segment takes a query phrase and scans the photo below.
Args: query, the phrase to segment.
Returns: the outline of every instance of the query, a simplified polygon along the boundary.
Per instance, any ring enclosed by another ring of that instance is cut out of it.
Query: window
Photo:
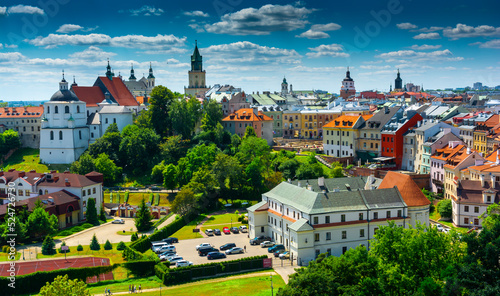
[[[360,229],[360,237],[364,237],[365,235],[365,230],[364,229]]]
[[[474,207],[474,213],[479,213],[479,207]]]
[[[264,232],[264,228],[265,227],[261,226],[261,232]]]
[[[388,211],[386,213],[387,218],[391,218],[391,213],[392,212]]]
[[[374,212],[373,215],[373,219],[378,219],[378,212]]]
[[[328,248],[327,251],[327,255],[330,256],[331,256],[331,248]]]
[[[59,140],[63,140],[63,132],[61,131],[59,131]]]
[[[327,232],[326,235],[326,240],[331,240],[331,232]]]
[[[345,222],[345,214],[342,214],[341,217],[341,222]]]
[[[108,124],[108,118],[106,118],[105,121],[106,124]]]
[[[55,112],[57,115],[58,111],[58,106],[55,106]]]
[[[116,118],[113,118],[113,123],[116,123]]]
[[[48,194],[48,190],[46,189],[45,188],[44,194]]]
[[[402,210],[398,210],[397,215],[397,217],[402,217]]]
[[[314,224],[318,224],[318,217],[314,217],[314,218],[313,221],[314,219]]]
[[[347,251],[347,247],[345,246],[343,247],[342,248],[342,254],[345,254]]]
[[[325,224],[331,223],[330,222],[330,216],[325,216]]]
[[[65,112],[66,114],[69,113],[69,106],[65,106]]]
[[[93,194],[97,193],[96,192],[96,187],[94,187],[93,190]]]
[[[23,193],[25,191],[21,190],[18,190],[18,195],[20,196],[24,196]]]
[[[342,239],[346,239],[347,237],[347,232],[346,231],[342,231]]]
[[[77,106],[77,113],[80,113],[80,108],[81,107]]]
[[[54,140],[54,132],[52,131],[50,131],[50,140]]]
[[[87,191],[87,194],[90,195],[91,194],[91,190],[90,187]]]
[[[314,236],[315,242],[319,242],[320,241],[320,237],[319,233],[315,233]]]
[[[363,213],[359,213],[359,220],[363,220]]]
[[[316,248],[315,253],[316,258],[320,255],[320,251],[321,250],[317,249]]]
[[[84,189],[82,192],[82,197],[86,196],[86,192]]]
[[[50,113],[50,106],[48,106],[47,109],[47,113]]]
[[[83,132],[79,131],[79,138],[81,141],[82,137],[82,133]]]
[[[491,202],[491,196],[487,196],[487,202]]]
[[[479,225],[479,220],[480,219],[476,218],[474,220],[474,225],[477,225],[475,226]]]

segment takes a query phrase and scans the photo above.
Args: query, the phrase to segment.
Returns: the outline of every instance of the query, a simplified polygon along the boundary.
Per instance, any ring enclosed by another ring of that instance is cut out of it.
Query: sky
[[[162,85],[181,93],[187,84],[190,59],[196,40],[203,59],[207,85],[228,84],[241,88],[248,93],[259,91],[279,91],[284,76],[295,91],[318,89],[338,94],[348,66],[357,91],[370,90],[388,91],[399,68],[404,83],[410,82],[428,89],[466,87],[478,81],[488,86],[500,85],[500,1],[429,1],[425,0],[343,1],[254,1],[232,0],[169,1],[61,0],[15,1],[0,1],[0,100],[48,100],[57,89],[63,69],[67,79],[83,86],[92,86],[97,77],[104,75],[108,59],[115,74],[128,79],[132,63],[138,79],[147,73],[151,62],[156,78],[156,85]]]

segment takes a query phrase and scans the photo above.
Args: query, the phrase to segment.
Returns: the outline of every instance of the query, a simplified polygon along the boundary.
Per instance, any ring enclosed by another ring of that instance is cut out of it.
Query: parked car
[[[175,265],[178,261],[185,260],[182,257],[178,256],[176,257],[171,258],[173,259],[168,260],[170,263],[170,265]]]
[[[435,224],[435,228],[436,227],[438,231],[442,232],[444,229],[442,225],[440,224]]]
[[[162,253],[168,251],[176,252],[176,250],[175,246],[171,245],[163,245],[163,246],[157,249],[156,249],[155,253]]]
[[[160,262],[161,261],[165,261],[171,259],[171,258],[179,256],[177,253],[173,252],[168,252],[170,253],[159,255]]]
[[[215,259],[226,258],[226,255],[224,253],[218,252],[211,252],[207,254],[207,259],[210,260]]]
[[[209,236],[213,236],[214,234],[213,230],[211,229],[206,229],[205,232],[206,235]]]
[[[271,239],[272,238],[262,235],[257,237],[256,237],[250,240],[250,244],[253,245],[258,245],[265,241],[270,241]]]
[[[279,250],[275,252],[274,253],[274,257],[279,257],[279,255],[285,252],[285,249],[280,249],[282,250]]]
[[[247,226],[243,225],[239,227],[239,231],[243,233],[247,233],[248,231],[248,230]]]
[[[204,248],[200,248],[198,251],[199,256],[206,256],[206,255],[211,252],[220,251],[216,248],[212,247],[208,247]]]
[[[166,242],[170,244],[177,243],[178,243],[178,238],[172,237],[168,237],[168,238],[161,240],[164,242]]]
[[[214,229],[214,235],[221,235],[221,230],[219,229]]]
[[[244,249],[237,247],[233,247],[233,248],[226,250],[225,253],[229,255],[230,254],[237,254],[244,253]]]
[[[164,257],[176,254],[176,252],[170,251],[166,251],[162,253],[160,253],[159,252],[158,257],[162,257],[162,256]]]
[[[112,224],[125,224],[125,220],[121,219],[116,219],[112,221]]]
[[[153,252],[155,252],[160,249],[160,248],[164,246],[169,245],[168,243],[164,242],[155,242],[157,243],[153,243],[151,248]]]
[[[196,246],[196,250],[197,252],[200,248],[211,247],[213,246],[209,243],[203,243],[201,244]]]
[[[236,247],[236,244],[234,243],[227,243],[223,245],[220,248],[221,251],[226,250],[228,250],[234,247]]]
[[[171,255],[165,256],[165,259],[169,261],[174,258],[177,257],[181,257],[177,254],[173,254]]]
[[[230,228],[230,231],[235,234],[238,234],[239,233],[239,229],[237,227],[234,227]]]
[[[279,258],[282,259],[288,259],[290,256],[289,252],[287,251],[279,255]]]
[[[224,234],[230,234],[230,231],[228,227],[224,227],[223,230]]]
[[[185,260],[180,260],[176,262],[176,267],[192,266],[193,264],[193,262]]]
[[[268,248],[268,252],[271,253],[275,252],[282,249],[286,249],[285,248],[283,244],[279,244]]]
[[[269,247],[271,247],[275,245],[275,243],[271,241],[265,241],[260,244],[262,248]]]

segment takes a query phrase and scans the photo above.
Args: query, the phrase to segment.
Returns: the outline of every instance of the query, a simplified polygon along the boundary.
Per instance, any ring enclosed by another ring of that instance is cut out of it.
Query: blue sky
[[[151,61],[157,82],[181,93],[188,80],[189,63],[196,39],[203,58],[208,84],[230,84],[242,88],[248,93],[255,91],[278,91],[284,75],[295,90],[320,89],[338,93],[345,74],[345,68],[349,66],[358,91],[375,89],[388,91],[399,67],[403,81],[423,85],[425,89],[469,86],[478,81],[489,86],[500,85],[500,21],[498,17],[499,1],[421,1],[399,0],[377,1],[253,1],[231,0],[186,1],[113,1],[40,0],[36,1],[0,1],[0,100],[47,100],[56,91],[63,68],[70,79],[74,75],[79,85],[92,85],[98,75],[104,75],[108,57],[115,73],[128,78],[131,63],[139,77],[146,72]]]

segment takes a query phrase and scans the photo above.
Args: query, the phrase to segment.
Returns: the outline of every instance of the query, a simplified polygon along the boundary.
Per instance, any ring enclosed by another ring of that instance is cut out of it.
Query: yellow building
[[[318,111],[316,110],[304,110],[306,111],[301,111],[301,120],[302,124],[301,128],[302,130],[302,135],[307,139],[315,139],[319,138],[318,127]]]
[[[302,119],[300,111],[283,111],[283,137],[286,138],[297,138],[301,136],[303,136],[303,134],[301,134],[302,127],[301,123]]]
[[[476,165],[482,165],[485,159],[476,151],[471,150],[469,146],[466,151],[460,152],[456,154],[450,159],[449,159],[447,164],[444,165],[444,197],[447,199],[456,199],[457,195],[457,189],[458,181],[464,179],[464,174],[468,174],[466,170],[468,167]]]

